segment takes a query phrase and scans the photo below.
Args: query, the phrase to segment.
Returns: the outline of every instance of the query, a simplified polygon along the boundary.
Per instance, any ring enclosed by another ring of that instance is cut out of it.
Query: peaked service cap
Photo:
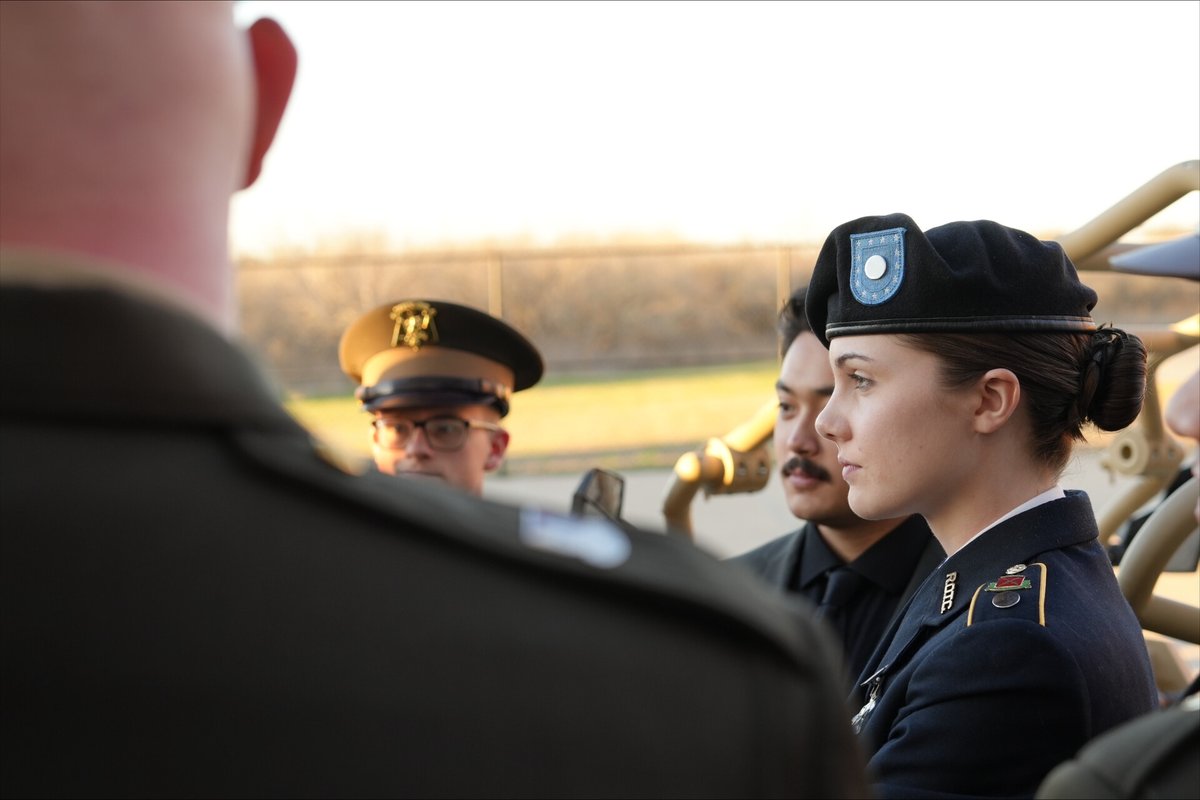
[[[345,330],[339,344],[339,359],[342,370],[360,385],[355,394],[366,410],[375,411],[383,409],[484,404],[495,406],[503,416],[508,413],[511,394],[536,384],[545,370],[540,353],[523,335],[502,321],[482,311],[463,305],[432,299],[407,299],[381,305],[363,314]]]

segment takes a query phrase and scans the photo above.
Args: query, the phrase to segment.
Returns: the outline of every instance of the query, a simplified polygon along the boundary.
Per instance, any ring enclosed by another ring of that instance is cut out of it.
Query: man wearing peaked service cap
[[[474,495],[481,495],[485,474],[501,466],[510,438],[498,421],[508,413],[512,393],[533,386],[545,370],[538,350],[513,327],[475,308],[439,300],[405,299],[379,306],[363,314],[343,332],[338,355],[343,372],[360,384],[355,396],[372,416],[371,441],[376,467],[385,474],[434,477]]]

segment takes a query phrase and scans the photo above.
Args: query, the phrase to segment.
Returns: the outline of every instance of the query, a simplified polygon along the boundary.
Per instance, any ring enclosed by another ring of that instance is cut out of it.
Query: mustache
[[[781,469],[782,476],[786,477],[797,471],[801,471],[810,476],[825,481],[829,481],[831,476],[828,471],[809,459],[798,456],[793,456],[785,463]]]

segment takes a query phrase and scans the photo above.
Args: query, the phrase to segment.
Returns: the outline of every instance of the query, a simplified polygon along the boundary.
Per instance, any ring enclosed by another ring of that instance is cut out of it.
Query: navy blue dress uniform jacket
[[[483,501],[441,486],[345,473],[323,458],[246,357],[210,327],[187,314],[107,289],[44,290],[13,285],[0,289],[0,501],[3,709],[0,718],[0,794],[7,796],[554,796],[855,796],[864,790],[862,769],[836,681],[836,644],[821,631],[796,622],[769,592],[684,542],[595,522],[571,527],[556,517]]]
[[[1120,592],[1110,563],[1100,542],[1091,505],[1085,493],[1069,490],[1065,498],[1046,503],[1001,522],[959,551],[928,577],[872,658],[860,679],[867,703],[857,718],[871,776],[881,797],[1032,797],[1045,775],[1099,734],[1156,707],[1156,689],[1140,625]]]

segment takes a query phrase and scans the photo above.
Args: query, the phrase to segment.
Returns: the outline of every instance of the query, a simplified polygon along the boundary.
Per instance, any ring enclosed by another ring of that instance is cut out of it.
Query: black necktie
[[[847,604],[858,591],[862,584],[862,579],[855,571],[843,565],[832,569],[827,575],[825,589],[817,609],[818,616],[833,617],[839,609]]]

